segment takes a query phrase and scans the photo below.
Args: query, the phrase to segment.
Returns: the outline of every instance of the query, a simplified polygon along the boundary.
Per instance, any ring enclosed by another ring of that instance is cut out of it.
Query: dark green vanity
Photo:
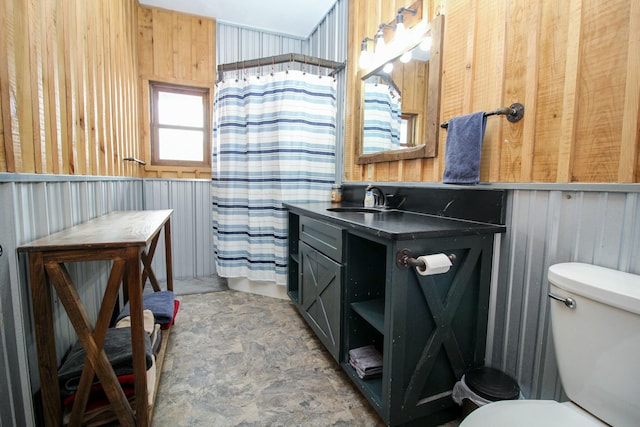
[[[491,219],[494,223],[455,219],[438,215],[396,210],[373,213],[327,211],[331,204],[285,205],[289,210],[289,265],[288,294],[302,315],[332,355],[376,410],[387,425],[408,425],[435,426],[459,417],[459,408],[451,399],[451,389],[467,369],[484,365],[484,359],[494,234],[504,232],[501,201]],[[348,350],[372,344],[383,354],[383,374],[377,378],[361,380],[349,363]],[[426,276],[419,275],[415,268],[403,264],[407,254],[411,257],[437,253],[449,254],[455,259],[448,273]],[[455,193],[457,200],[464,200],[463,194]]]

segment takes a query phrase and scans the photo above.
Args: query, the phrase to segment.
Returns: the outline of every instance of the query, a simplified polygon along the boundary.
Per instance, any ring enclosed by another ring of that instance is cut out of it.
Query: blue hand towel
[[[478,112],[473,114],[452,118],[448,123],[446,144],[445,163],[445,169],[443,177],[443,182],[449,184],[474,184],[479,183],[481,150],[486,126],[486,118],[483,112]]]
[[[143,306],[145,310],[152,310],[155,319],[155,323],[161,324],[165,324],[169,322],[173,319],[174,309],[174,293],[171,291],[161,291],[145,294],[143,296]],[[130,315],[130,310],[129,303],[127,302],[118,316],[116,321],[118,321],[125,317]]]

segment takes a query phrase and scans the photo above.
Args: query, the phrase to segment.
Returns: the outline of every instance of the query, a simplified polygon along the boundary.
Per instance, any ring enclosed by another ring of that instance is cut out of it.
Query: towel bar
[[[125,161],[131,161],[139,164],[140,165],[147,165],[145,164],[147,163],[142,160],[138,159],[134,157],[126,157],[122,159]]]
[[[519,103],[515,103],[508,107],[502,107],[492,111],[484,113],[485,117],[493,115],[505,115],[508,121],[512,122],[516,122],[520,120],[524,115],[524,106]],[[443,122],[439,126],[446,129],[448,126],[448,122]]]

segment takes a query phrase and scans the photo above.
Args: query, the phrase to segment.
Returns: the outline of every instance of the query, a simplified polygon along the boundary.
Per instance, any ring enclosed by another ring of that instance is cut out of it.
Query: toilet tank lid
[[[549,282],[566,291],[592,299],[633,313],[640,314],[640,275],[633,274],[589,264],[572,262],[552,265],[549,269],[548,276]]]

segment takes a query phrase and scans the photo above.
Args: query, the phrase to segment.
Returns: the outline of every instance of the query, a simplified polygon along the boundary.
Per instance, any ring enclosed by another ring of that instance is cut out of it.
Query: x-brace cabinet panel
[[[305,243],[300,243],[301,263],[301,281],[302,291],[301,300],[303,313],[314,331],[336,360],[339,358],[341,329],[341,311],[340,298],[342,290],[342,266]]]
[[[385,347],[385,367],[393,381],[388,383],[383,391],[389,400],[391,424],[396,425],[437,412],[458,409],[450,396],[454,385],[469,368],[483,365],[484,361],[493,243],[493,235],[481,235],[398,242],[394,243],[394,253],[403,249],[410,249],[416,256],[443,253],[454,258],[453,264],[447,273],[432,275],[420,275],[415,267],[393,269],[386,293],[391,300],[387,305],[392,311],[385,316],[386,330],[385,339],[390,345]]]

